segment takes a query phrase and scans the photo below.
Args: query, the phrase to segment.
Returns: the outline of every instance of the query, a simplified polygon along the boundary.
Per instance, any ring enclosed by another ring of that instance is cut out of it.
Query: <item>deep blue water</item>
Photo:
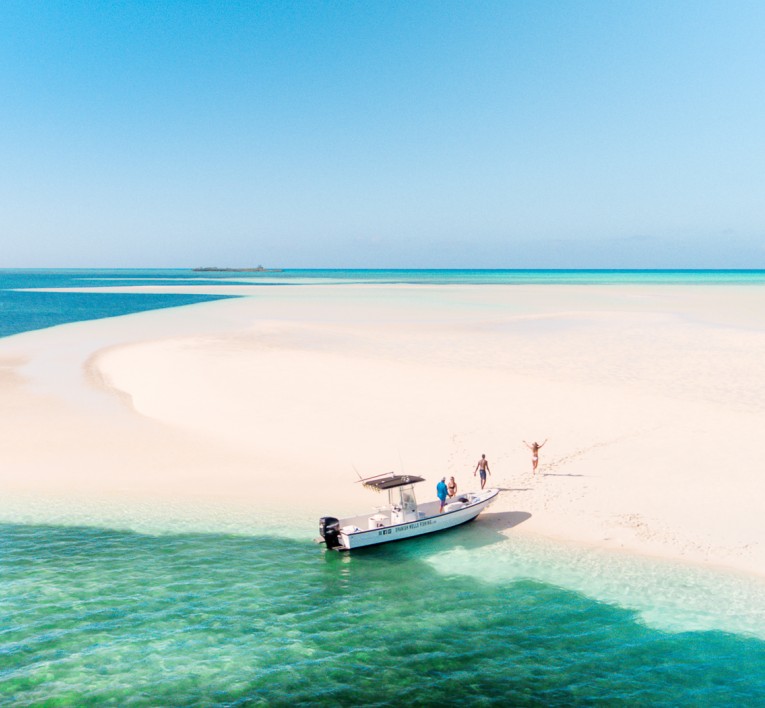
[[[200,284],[196,281],[171,279],[166,273],[179,273],[175,271],[154,271],[150,280],[141,279],[147,271],[0,271],[0,337],[68,323],[108,317],[220,299],[226,296],[220,295],[134,293],[39,292],[26,289],[41,288],[75,288],[106,286],[145,285],[149,283],[157,285]]]

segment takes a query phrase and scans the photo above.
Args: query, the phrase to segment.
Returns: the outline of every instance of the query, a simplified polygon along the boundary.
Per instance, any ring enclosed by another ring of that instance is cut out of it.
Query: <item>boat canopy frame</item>
[[[387,490],[402,486],[409,485],[425,481],[425,478],[412,475],[399,475],[392,472],[381,475],[378,475],[360,480],[364,487],[378,491]]]

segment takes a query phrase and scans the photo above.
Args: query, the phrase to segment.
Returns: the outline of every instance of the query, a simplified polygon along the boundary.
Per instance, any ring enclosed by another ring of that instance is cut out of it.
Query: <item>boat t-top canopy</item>
[[[374,489],[378,491],[385,490],[425,481],[422,477],[411,475],[397,475],[392,472],[383,475],[379,475],[361,480],[365,487]]]

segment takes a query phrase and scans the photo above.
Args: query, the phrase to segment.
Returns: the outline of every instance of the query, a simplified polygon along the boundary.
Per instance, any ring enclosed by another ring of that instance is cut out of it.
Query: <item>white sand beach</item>
[[[475,486],[475,462],[485,452],[491,467],[490,485],[503,489],[498,501],[482,519],[507,534],[532,534],[765,575],[765,497],[759,436],[765,427],[765,290],[754,286],[518,286],[346,285],[219,289],[248,297],[67,325],[0,340],[0,442],[4,467],[0,479],[0,517],[4,520],[131,524],[150,513],[171,514],[202,526],[243,518],[254,527],[271,524],[312,527],[322,515],[362,512],[374,503],[355,477],[394,470],[426,476],[419,495],[431,497],[441,476],[454,475],[462,491]],[[535,476],[524,441],[546,440]],[[513,527],[501,527],[507,511],[525,512],[529,518]],[[214,288],[183,288],[184,292],[212,292]]]

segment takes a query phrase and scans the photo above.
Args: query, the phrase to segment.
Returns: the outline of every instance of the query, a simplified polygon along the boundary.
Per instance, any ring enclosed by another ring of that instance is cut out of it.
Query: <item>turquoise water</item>
[[[83,288],[146,286],[215,286],[224,290],[226,286],[256,285],[265,286],[298,286],[312,283],[365,284],[466,284],[481,285],[504,284],[563,284],[596,285],[622,284],[721,285],[765,285],[765,270],[459,270],[325,269],[321,270],[291,269],[270,273],[199,272],[189,269],[100,269],[20,270],[0,269],[0,337],[62,324],[226,298],[225,292],[215,295],[164,293],[137,293],[76,292]],[[46,292],[45,289],[64,289],[64,292]]]
[[[312,543],[271,537],[195,534],[150,536],[101,529],[0,525],[0,702],[9,705],[452,705],[460,701],[472,705],[765,705],[765,641],[717,632],[666,633],[645,627],[631,612],[546,584],[524,580],[499,584],[457,574],[437,573],[427,561],[451,549],[456,537],[467,550],[490,542],[479,523],[437,536],[384,547],[353,556],[331,553]]]
[[[275,275],[262,274],[261,278],[275,279],[286,283],[297,280],[369,283],[438,284],[578,284],[586,285],[609,284],[665,284],[682,285],[705,284],[765,284],[765,270],[596,270],[534,269],[429,270],[425,269],[407,270],[366,270],[362,269],[306,270],[291,269]]]
[[[709,574],[674,574],[626,560],[627,569],[590,556],[579,561],[565,549],[551,553],[504,544],[480,521],[453,532],[352,555],[331,554],[310,541],[312,533],[289,537],[203,533],[147,534],[85,527],[0,523],[0,706],[259,705],[569,705],[765,706],[765,642],[747,630],[748,612],[762,637],[762,591],[734,583],[720,597],[733,600],[716,615],[718,581]],[[161,294],[73,292],[77,288],[141,285],[227,285],[300,286],[306,283],[568,283],[765,284],[765,271],[290,271],[274,274],[197,273],[178,269],[114,271],[0,271],[0,337],[69,322],[203,301],[217,297]],[[32,288],[65,288],[68,292],[36,292]],[[736,633],[705,628],[734,626]]]

